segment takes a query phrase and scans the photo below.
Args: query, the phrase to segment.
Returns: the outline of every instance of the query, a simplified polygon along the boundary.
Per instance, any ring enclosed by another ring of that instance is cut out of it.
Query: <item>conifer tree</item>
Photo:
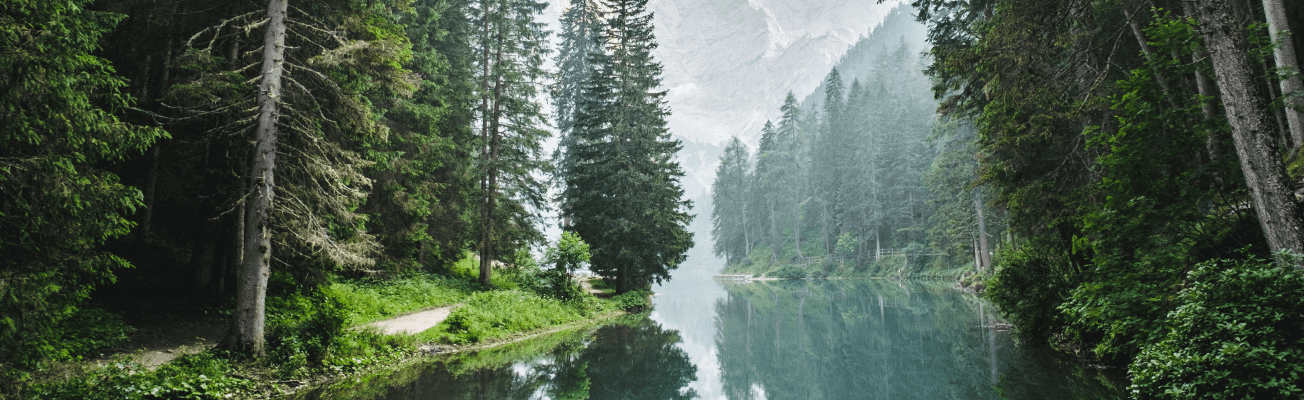
[[[479,234],[480,284],[489,285],[493,262],[506,245],[518,246],[525,242],[539,242],[543,237],[536,228],[538,218],[535,211],[544,208],[543,186],[535,177],[537,172],[547,172],[547,165],[542,158],[541,140],[548,136],[538,97],[538,83],[544,74],[542,66],[546,51],[547,34],[542,23],[535,20],[546,7],[546,3],[532,0],[480,0],[472,11],[477,19],[473,24],[479,29],[472,45],[478,57],[478,121],[480,136],[479,166],[480,170]]]
[[[673,158],[683,145],[670,137],[665,120],[669,112],[665,102],[665,92],[659,90],[662,68],[650,52],[656,47],[651,13],[647,11],[646,0],[604,0],[599,4],[607,11],[606,22],[598,36],[606,51],[590,54],[590,75],[585,83],[573,132],[574,139],[566,151],[572,159],[563,195],[570,203],[573,227],[593,248],[592,262],[594,272],[615,279],[620,293],[636,290],[669,278],[669,273],[685,259],[685,253],[692,245],[692,234],[687,231],[691,202],[683,200],[682,169]]]
[[[559,34],[560,44],[555,62],[558,69],[555,75],[556,79],[552,89],[552,100],[554,105],[556,126],[560,137],[560,143],[553,156],[557,177],[564,177],[569,169],[570,163],[565,152],[573,142],[573,132],[584,85],[588,78],[590,70],[589,59],[591,53],[602,51],[597,41],[597,34],[603,23],[597,4],[594,0],[572,0],[560,20],[561,28]],[[567,210],[566,201],[562,199],[562,211]]]
[[[166,132],[127,123],[114,114],[127,111],[135,101],[122,89],[127,85],[108,62],[94,55],[99,39],[123,19],[122,15],[87,10],[88,0],[40,0],[6,2],[0,9],[0,68],[6,71],[5,85],[0,85],[0,199],[0,297],[0,364],[31,366],[55,352],[59,322],[69,317],[95,286],[114,281],[114,270],[130,267],[126,260],[98,249],[106,240],[126,235],[134,224],[127,219],[128,213],[143,204],[140,190],[121,184],[119,177],[100,165],[142,153]]]
[[[714,239],[713,253],[719,256],[724,256],[731,265],[747,256],[750,251],[750,241],[748,236],[747,191],[749,187],[749,152],[738,138],[734,137],[729,143],[720,159],[720,164],[717,168],[715,180],[712,186],[712,235]]]

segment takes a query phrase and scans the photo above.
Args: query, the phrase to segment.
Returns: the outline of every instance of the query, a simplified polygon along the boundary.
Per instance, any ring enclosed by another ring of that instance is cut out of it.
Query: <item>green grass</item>
[[[487,340],[496,339],[587,319],[595,315],[624,310],[641,310],[647,308],[649,292],[634,291],[606,300],[601,300],[588,295],[580,300],[566,302],[540,296],[534,293],[516,290],[507,290],[478,293],[470,297],[465,304],[453,311],[444,322],[415,336],[418,341],[430,341],[457,344],[477,343]]]
[[[324,293],[339,300],[349,315],[349,322],[354,325],[366,323],[391,317],[397,315],[432,307],[454,304],[462,301],[477,291],[472,285],[458,279],[446,278],[436,275],[418,275],[399,279],[384,281],[363,281],[334,283],[324,289]]]
[[[556,300],[543,298],[532,293],[514,290],[476,293],[469,298],[464,305],[453,311],[447,319],[436,327],[417,335],[418,340],[425,339],[455,344],[474,343],[489,339],[506,337],[512,334],[526,332],[585,319],[588,315],[581,307]]]

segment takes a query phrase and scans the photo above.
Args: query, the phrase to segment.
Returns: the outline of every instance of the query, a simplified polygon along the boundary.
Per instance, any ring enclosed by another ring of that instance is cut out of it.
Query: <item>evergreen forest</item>
[[[640,309],[651,283],[667,280],[693,242],[675,154],[681,146],[664,125],[670,111],[659,91],[661,67],[648,51],[656,46],[646,0],[590,0],[571,3],[562,31],[550,32],[542,17],[548,3],[534,0],[197,1],[193,0],[13,0],[0,5],[0,222],[0,398],[98,398],[94,387],[129,383],[145,390],[144,375],[99,377],[60,387],[71,361],[108,357],[131,334],[137,313],[220,321],[217,349],[156,379],[205,379],[200,365],[243,365],[270,370],[269,377],[294,378],[315,371],[339,371],[400,356],[408,346],[377,334],[351,330],[349,326],[440,304],[518,302],[518,306],[497,311],[526,322],[482,322],[486,315],[454,316],[445,340],[453,343],[526,331],[619,309]],[[156,392],[129,398],[219,398],[232,378],[207,383],[150,381]],[[601,305],[566,276],[582,264],[598,273],[625,303]],[[532,255],[545,244],[546,214],[556,206],[550,188],[561,188],[567,235],[539,261]],[[560,130],[564,144],[551,155],[544,142]],[[562,100],[558,113],[547,107],[550,94]]]
[[[978,293],[998,307],[1022,345],[1051,348],[1106,367],[1125,370],[1134,398],[1299,398],[1304,388],[1304,213],[1304,152],[1304,92],[1297,51],[1304,43],[1304,3],[1284,1],[1037,0],[915,0],[911,16],[927,27],[927,47],[913,50],[885,24],[857,43],[806,102],[788,95],[779,121],[767,125],[755,150],[735,137],[721,157],[712,189],[713,251],[728,260],[727,272],[775,278],[868,277],[943,279]]]
[[[501,396],[583,398],[695,398],[699,371],[693,345],[649,313],[655,288],[671,279],[697,243],[720,258],[711,271],[773,280],[866,278],[862,286],[831,282],[777,282],[734,287],[717,304],[671,305],[714,321],[714,361],[729,397],[751,398],[757,382],[795,381],[773,397],[879,393],[890,396],[1036,396],[1034,389],[998,385],[995,337],[1008,328],[1019,345],[1122,376],[1128,397],[1145,399],[1304,398],[1304,34],[1304,2],[1280,0],[907,0],[806,77],[821,80],[813,91],[771,92],[771,120],[720,142],[707,204],[685,194],[701,169],[686,170],[672,102],[690,86],[667,78],[685,55],[660,49],[657,37],[691,11],[648,0],[4,0],[0,2],[0,399],[271,398],[323,382],[388,368],[426,354],[467,352],[590,324],[587,334],[556,339],[538,364],[551,372],[525,377],[507,366],[444,379],[467,393],[498,381]],[[987,362],[994,376],[964,380],[961,394],[895,387],[892,374],[916,379]],[[436,322],[412,331],[390,331],[387,322],[420,313],[442,313]],[[943,339],[966,343],[943,352],[928,348],[927,325],[955,328]],[[996,313],[1003,322],[964,331],[976,307],[979,324]],[[904,280],[932,281],[914,294]],[[845,374],[804,374],[831,365]],[[710,232],[690,231],[696,217]],[[761,16],[762,0],[746,3]],[[177,336],[187,344],[158,344]]]

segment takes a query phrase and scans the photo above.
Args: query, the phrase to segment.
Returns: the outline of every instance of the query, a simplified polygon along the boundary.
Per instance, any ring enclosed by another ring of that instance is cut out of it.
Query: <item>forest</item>
[[[194,0],[15,0],[0,6],[0,229],[0,394],[44,398],[90,398],[107,394],[68,385],[39,386],[65,362],[102,357],[124,341],[132,329],[123,319],[145,310],[168,310],[170,316],[224,320],[219,352],[196,356],[213,365],[243,362],[289,377],[402,352],[392,340],[349,329],[352,325],[439,304],[483,304],[487,311],[456,313],[446,341],[473,341],[642,305],[652,283],[667,280],[693,242],[675,154],[681,146],[666,129],[660,66],[649,51],[657,45],[645,0],[581,0],[567,6],[556,50],[541,15],[549,4],[533,0],[198,1]],[[597,302],[566,275],[586,264],[618,294],[616,303]],[[556,244],[544,243],[545,214],[556,202],[566,211],[565,236]],[[544,143],[556,131],[562,136],[557,154],[547,154]],[[529,321],[483,323],[496,311]],[[189,388],[166,396],[214,396]],[[114,384],[143,386],[141,375]],[[544,258],[530,252],[551,245]],[[561,200],[547,194],[559,187]]]
[[[1304,46],[1304,3],[1283,1],[1035,0],[912,1],[916,20],[926,25],[929,48],[894,62],[918,63],[922,76],[882,79],[889,52],[876,63],[831,72],[823,88],[821,109],[801,113],[790,95],[782,122],[767,131],[754,156],[737,140],[723,156],[712,191],[714,251],[730,260],[728,270],[778,277],[839,276],[941,277],[982,292],[1012,324],[1021,344],[1050,347],[1073,356],[1126,370],[1134,398],[1298,398],[1304,369],[1304,215],[1301,206],[1304,93],[1297,50]],[[916,83],[931,87],[930,104],[918,105],[892,92]],[[866,73],[867,82],[840,77]]]

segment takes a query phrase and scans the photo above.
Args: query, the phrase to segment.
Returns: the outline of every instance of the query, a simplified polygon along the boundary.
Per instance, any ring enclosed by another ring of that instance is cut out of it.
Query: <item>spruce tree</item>
[[[714,239],[713,254],[726,257],[729,264],[733,264],[746,257],[750,250],[750,244],[748,236],[748,217],[746,205],[748,185],[749,153],[738,137],[733,137],[720,159],[720,164],[717,168],[715,181],[712,186],[712,235]]]
[[[656,46],[651,15],[646,8],[646,0],[605,0],[599,5],[608,12],[598,41],[607,49],[589,55],[590,75],[585,82],[572,135],[574,139],[566,149],[572,160],[563,195],[570,203],[574,231],[593,247],[592,269],[600,275],[615,279],[619,293],[640,289],[669,278],[669,273],[685,259],[685,253],[692,245],[692,234],[687,231],[691,202],[683,200],[682,169],[673,158],[683,145],[670,137],[665,121],[669,111],[660,87],[662,66],[653,59],[651,52]]]
[[[532,0],[481,0],[471,12],[477,18],[473,24],[480,29],[472,40],[478,59],[479,84],[478,99],[480,190],[479,240],[480,284],[490,284],[491,265],[506,248],[543,240],[537,228],[537,210],[544,208],[544,186],[536,178],[537,172],[547,172],[548,168],[542,157],[541,141],[548,136],[538,96],[538,83],[544,74],[542,66],[546,51],[547,34],[542,23],[535,20],[546,7],[546,3]]]
[[[121,183],[118,176],[101,166],[140,154],[166,133],[161,130],[123,122],[115,113],[127,111],[135,101],[123,89],[127,84],[107,61],[94,55],[100,39],[126,16],[86,10],[90,2],[81,0],[10,1],[0,6],[0,66],[7,75],[0,91],[0,166],[0,255],[0,343],[0,364],[29,367],[59,351],[57,324],[71,315],[96,285],[113,282],[115,270],[130,267],[126,260],[99,249],[109,239],[126,235],[133,225],[127,218],[130,211],[143,205],[141,191]]]
[[[602,25],[601,15],[595,0],[571,0],[570,5],[560,19],[561,27],[559,34],[560,44],[555,61],[557,68],[555,83],[552,88],[552,100],[554,104],[556,125],[560,138],[560,144],[553,156],[557,177],[564,177],[569,169],[570,163],[565,152],[574,140],[572,135],[577,117],[579,104],[583,91],[583,86],[589,76],[590,69],[589,58],[592,53],[602,51],[597,41],[597,34]],[[567,210],[566,201],[562,200],[562,211]]]

